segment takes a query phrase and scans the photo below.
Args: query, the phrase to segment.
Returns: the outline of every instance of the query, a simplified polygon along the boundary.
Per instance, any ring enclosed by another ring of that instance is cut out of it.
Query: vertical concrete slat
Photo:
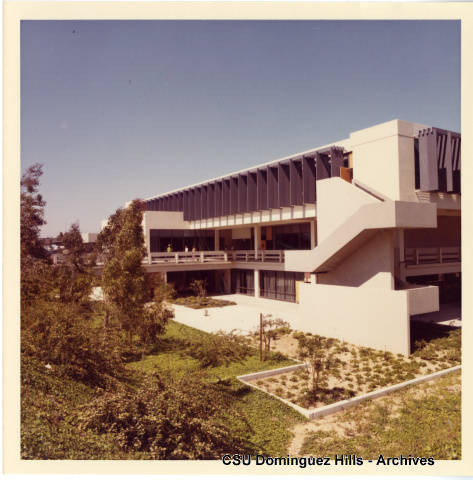
[[[290,160],[290,205],[303,205],[303,200],[302,196],[303,192],[302,183],[302,164],[300,160]]]
[[[344,160],[343,149],[338,147],[332,147],[331,150],[331,177],[339,177],[340,175],[340,168],[345,166],[344,165]]]
[[[278,166],[274,167],[267,167],[267,188],[268,208],[278,208],[279,204],[278,203]]]
[[[186,222],[189,219],[188,214],[189,216],[188,205],[188,191],[184,189],[182,197],[183,205],[183,218]]]
[[[453,142],[454,147],[453,152],[453,158],[454,166],[453,171],[454,185],[453,189],[454,193],[461,193],[461,174],[460,176],[461,168],[461,138],[458,134],[453,137]]]
[[[257,172],[249,172],[247,179],[247,209],[250,213],[257,210]]]
[[[201,187],[201,218],[207,218],[207,206],[208,196],[207,198],[208,192],[208,187],[209,186],[205,185]]]
[[[260,168],[257,172],[257,210],[264,210],[268,208],[267,193],[267,171]]]
[[[217,181],[215,187],[215,201],[214,205],[215,211],[215,217],[219,217],[223,215],[223,185],[222,181]]]
[[[215,215],[215,192],[216,184],[212,183],[208,185],[207,198],[207,217],[212,219]]]
[[[310,157],[302,157],[302,168],[303,190],[303,203],[314,203],[316,200],[316,170],[315,166],[314,159]]]
[[[290,206],[290,169],[289,164],[279,163],[278,168],[278,207],[285,207]]]
[[[316,180],[320,180],[328,178],[330,178],[330,172],[331,174],[330,168],[329,159],[327,154],[323,154],[318,152],[316,152]]]
[[[238,212],[241,213],[248,211],[247,206],[247,198],[248,182],[247,175],[241,174],[238,178]]]
[[[448,131],[446,141],[445,158],[446,178],[446,182],[447,192],[451,193],[454,191],[453,164],[452,140],[451,132]]]
[[[436,132],[432,129],[427,129],[419,132],[419,166],[420,186],[420,190],[425,191],[434,191],[438,190],[439,184],[438,173]]]
[[[230,213],[230,179],[224,179],[223,182],[222,200],[223,210],[223,215],[229,215]]]
[[[231,177],[230,180],[230,214],[234,214],[238,213],[238,177]]]

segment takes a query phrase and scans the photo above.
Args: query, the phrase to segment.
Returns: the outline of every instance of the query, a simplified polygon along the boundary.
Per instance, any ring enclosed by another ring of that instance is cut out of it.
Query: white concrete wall
[[[394,231],[378,231],[375,236],[341,263],[333,270],[329,272],[321,274],[317,274],[317,283],[319,284],[375,288],[394,289]]]
[[[421,287],[417,287],[406,290],[408,294],[409,314],[411,315],[427,313],[439,311],[439,290],[438,286],[425,286]]]
[[[299,297],[300,315],[292,324],[293,328],[299,330],[330,337],[334,337],[355,344],[407,355],[410,353],[410,324],[408,298],[408,292],[402,290],[398,291],[390,290],[311,284],[301,282],[299,288]]]
[[[317,244],[320,244],[341,225],[347,221],[361,206],[381,202],[365,192],[342,179],[338,177],[331,178],[317,181]]]
[[[415,201],[414,152],[414,136],[419,130],[428,127],[424,125],[397,120],[393,120],[369,128],[351,133],[350,138],[353,155],[353,178],[394,200]]]

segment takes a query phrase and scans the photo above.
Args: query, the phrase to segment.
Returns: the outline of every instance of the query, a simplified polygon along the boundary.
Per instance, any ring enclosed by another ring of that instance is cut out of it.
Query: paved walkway
[[[416,315],[412,316],[412,320],[420,321],[430,323],[434,323],[451,326],[457,327],[461,327],[461,305],[458,303],[451,303],[447,304],[440,304],[440,310],[436,312],[432,312],[424,314]]]
[[[214,298],[235,301],[237,305],[222,307],[211,308],[207,309],[208,316],[205,315],[205,309],[198,310],[178,305],[174,305],[176,321],[195,328],[208,332],[214,332],[221,330],[228,332],[235,329],[239,330],[245,334],[256,330],[259,326],[259,317],[260,313],[267,314],[272,314],[274,318],[280,318],[294,325],[298,316],[298,305],[293,303],[252,297],[244,295],[235,294],[219,296]]]

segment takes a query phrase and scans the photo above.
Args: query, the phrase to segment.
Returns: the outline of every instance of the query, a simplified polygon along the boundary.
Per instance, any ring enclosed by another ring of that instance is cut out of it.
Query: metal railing
[[[185,252],[152,252],[150,256],[144,263],[155,264],[169,263],[174,264],[203,263],[220,262],[265,262],[280,263],[284,262],[284,250],[263,250],[259,251],[249,250],[247,251],[207,251]]]
[[[424,247],[420,248],[405,248],[405,262],[407,266],[414,265],[441,264],[461,262],[461,247]]]

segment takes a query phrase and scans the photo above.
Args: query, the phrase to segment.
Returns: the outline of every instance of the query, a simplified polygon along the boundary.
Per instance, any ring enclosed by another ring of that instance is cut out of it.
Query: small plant
[[[309,387],[310,394],[315,399],[319,393],[320,388],[326,388],[328,377],[333,370],[337,368],[339,361],[335,355],[334,348],[336,344],[332,339],[316,335],[312,337],[307,337],[299,339],[299,348],[298,353],[299,357],[307,363],[310,374]]]
[[[263,350],[263,356],[262,360],[265,361],[269,356],[271,349],[271,342],[276,340],[282,335],[290,333],[289,323],[279,318],[273,319],[271,314],[263,315],[261,323],[261,328],[259,327],[255,329],[255,333],[262,335],[262,339],[264,347]]]
[[[190,286],[191,290],[194,292],[195,296],[202,298],[207,296],[207,281],[205,280],[196,280],[198,279],[191,281]]]

